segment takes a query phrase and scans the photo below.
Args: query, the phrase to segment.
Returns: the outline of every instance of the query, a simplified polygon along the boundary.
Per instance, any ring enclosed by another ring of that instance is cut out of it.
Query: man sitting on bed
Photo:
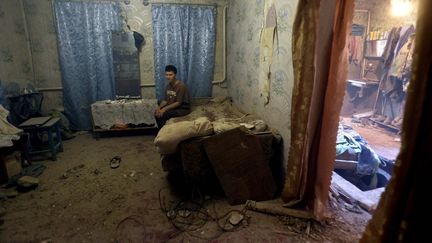
[[[173,117],[185,116],[190,113],[190,99],[187,87],[184,82],[181,81],[176,78],[177,71],[176,67],[172,65],[168,65],[165,69],[165,77],[169,82],[165,90],[165,96],[156,109],[154,113],[159,130],[164,126],[167,120]]]

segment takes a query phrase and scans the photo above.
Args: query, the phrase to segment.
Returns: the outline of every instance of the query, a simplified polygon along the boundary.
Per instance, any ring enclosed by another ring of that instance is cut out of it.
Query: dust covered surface
[[[247,211],[245,222],[232,232],[221,232],[214,221],[210,220],[202,227],[190,232],[182,232],[174,227],[160,208],[159,192],[163,192],[163,198],[168,203],[178,202],[183,195],[173,191],[161,167],[159,155],[153,145],[154,135],[148,135],[105,138],[96,140],[89,134],[83,134],[64,142],[64,152],[58,154],[58,160],[37,162],[48,166],[40,178],[40,184],[35,190],[20,194],[14,198],[0,199],[0,207],[6,210],[0,229],[0,242],[186,242],[324,242],[353,242],[358,241],[370,216],[366,213],[358,214],[334,209],[332,218],[322,223],[301,220],[288,217],[278,217]],[[232,209],[242,210],[242,206],[230,207],[224,198],[211,199],[204,205],[209,215],[222,215]],[[114,156],[121,156],[120,167],[111,169],[109,161]],[[5,189],[1,187],[0,192],[4,193]]]

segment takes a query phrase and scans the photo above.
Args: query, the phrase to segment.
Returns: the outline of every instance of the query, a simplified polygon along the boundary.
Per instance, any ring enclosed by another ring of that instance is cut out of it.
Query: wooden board
[[[36,126],[40,126],[44,124],[49,120],[52,118],[49,116],[47,117],[39,117],[31,118],[25,121],[18,126],[21,127],[25,127]]]
[[[195,138],[184,141],[180,144],[181,158],[183,169],[184,175],[187,180],[200,188],[201,192],[211,195],[215,193],[219,193],[223,191],[218,180],[214,172],[211,164],[208,158],[206,153],[202,141],[208,137]]]
[[[332,178],[332,185],[341,193],[348,197],[354,202],[358,202],[361,207],[370,212],[374,211],[380,199],[381,194],[384,190],[384,188],[379,188],[369,191],[362,191],[354,185],[333,171]]]
[[[205,150],[218,179],[221,184],[230,204],[240,204],[246,202],[246,200],[253,200],[257,201],[268,200],[274,196],[276,188],[269,166],[269,162],[265,155],[259,140],[256,136],[245,132],[240,127],[211,137],[203,141]]]

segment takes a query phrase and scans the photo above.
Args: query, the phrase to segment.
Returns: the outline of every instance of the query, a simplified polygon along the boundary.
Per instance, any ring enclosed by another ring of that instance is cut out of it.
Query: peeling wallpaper
[[[247,112],[256,114],[265,120],[272,128],[277,129],[282,136],[284,141],[284,151],[288,151],[290,139],[290,129],[291,97],[293,85],[292,54],[291,50],[292,30],[298,0],[292,1],[275,0],[277,16],[277,38],[274,47],[273,62],[271,68],[271,79],[270,100],[269,104],[264,106],[259,96],[258,72],[260,51],[260,32],[263,20],[263,16],[264,0],[238,0],[230,2],[228,10],[228,83],[228,91],[237,105]],[[284,155],[284,161],[287,161],[287,152]]]

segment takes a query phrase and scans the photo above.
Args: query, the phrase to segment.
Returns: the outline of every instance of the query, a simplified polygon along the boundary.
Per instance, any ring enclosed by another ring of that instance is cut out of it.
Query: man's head
[[[167,65],[165,68],[165,76],[168,81],[171,82],[175,81],[176,79],[177,70],[175,66],[171,65]]]

